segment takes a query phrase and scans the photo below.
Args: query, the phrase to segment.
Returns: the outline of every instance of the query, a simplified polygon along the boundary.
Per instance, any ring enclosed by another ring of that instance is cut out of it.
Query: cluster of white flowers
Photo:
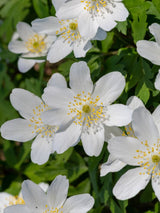
[[[9,50],[15,53],[22,54],[18,61],[18,67],[21,72],[26,72],[34,66],[36,62],[40,63],[44,61],[43,57],[47,55],[47,60],[51,63],[55,63],[59,61],[68,55],[73,51],[76,58],[85,57],[87,51],[92,47],[91,40],[104,40],[107,36],[106,32],[111,30],[117,25],[116,21],[125,21],[129,14],[127,10],[121,1],[123,0],[89,0],[91,1],[73,0],[69,1],[63,0],[51,0],[55,8],[57,17],[48,17],[41,19],[37,19],[32,22],[32,28],[27,23],[21,22],[17,24],[17,33],[9,44]]]
[[[70,69],[69,80],[69,89],[65,78],[60,74],[53,74],[46,87],[41,99],[25,89],[13,89],[10,98],[11,103],[23,118],[18,118],[4,123],[1,127],[1,134],[3,138],[14,141],[25,142],[35,138],[31,147],[31,160],[40,165],[48,161],[50,154],[56,152],[59,154],[64,152],[76,144],[81,140],[84,151],[89,156],[99,156],[102,150],[105,141],[108,142],[108,149],[110,154],[107,162],[101,165],[100,175],[103,176],[109,173],[118,171],[127,165],[136,166],[140,166],[130,170],[124,174],[116,184],[113,190],[113,194],[120,200],[128,199],[134,196],[141,190],[145,188],[151,178],[153,190],[160,201],[160,104],[152,114],[147,110],[141,100],[134,96],[129,98],[126,105],[120,104],[112,104],[121,94],[125,87],[125,78],[119,71],[115,71],[102,76],[94,85],[91,79],[89,67],[86,62],[81,61],[73,64]],[[76,57],[84,57],[86,53],[91,47],[91,40],[103,40],[106,36],[106,31],[109,31],[116,26],[116,21],[124,21],[128,16],[128,11],[120,0],[51,0],[56,10],[56,17],[49,17],[42,19],[37,19],[32,22],[32,28],[27,24],[22,22],[18,23],[17,28],[18,37],[12,39],[9,45],[10,51],[22,54],[18,61],[18,67],[21,72],[26,72],[37,62],[44,62],[39,57],[47,56],[47,60],[52,63],[58,62],[73,51]],[[74,196],[66,200],[68,188],[68,181],[65,176],[57,176],[48,189],[46,194],[39,186],[28,180],[22,184],[22,195],[16,198],[12,196],[11,199],[3,203],[3,208],[9,205],[13,205],[4,209],[6,213],[14,213],[21,212],[28,213],[32,212],[55,213],[84,213],[90,210],[94,203],[93,198],[88,194]],[[151,33],[155,36],[156,42],[143,40],[137,42],[137,50],[140,55],[149,60],[156,65],[160,65],[160,25],[154,23],[149,28]],[[160,90],[160,69],[155,82],[156,89]],[[124,133],[119,127],[125,126]],[[4,200],[5,193],[0,196]],[[14,205],[12,204],[24,204],[22,205]]]

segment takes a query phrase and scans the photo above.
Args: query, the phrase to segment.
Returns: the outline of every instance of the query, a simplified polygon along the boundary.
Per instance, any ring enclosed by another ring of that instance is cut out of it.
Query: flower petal
[[[134,111],[133,114],[132,120],[132,125],[134,132],[135,136],[141,141],[146,142],[150,145],[152,146],[155,143],[157,143],[157,139],[159,138],[159,133],[157,128],[155,124],[151,114],[150,113],[147,109],[143,107],[140,107]]]
[[[95,40],[102,40],[106,39],[107,35],[107,34],[103,29],[99,28],[98,29],[98,30],[94,38],[92,39]]]
[[[121,136],[122,136],[123,132],[120,128],[113,126],[111,127],[104,125],[105,135],[105,141],[107,141],[108,143],[109,139],[111,139],[112,137]]]
[[[68,106],[69,102],[73,100],[74,95],[71,89],[68,88],[48,87],[46,89],[45,87],[44,94],[42,96],[43,99],[48,106],[49,104],[49,107],[54,108],[67,109],[68,111]]]
[[[43,212],[43,211],[45,207],[48,203],[47,200],[47,196],[43,190],[42,190],[40,186],[29,180],[25,180],[22,184],[22,192],[25,203],[27,207],[33,209],[33,212],[38,210],[40,211],[38,212]]]
[[[88,67],[86,62],[81,61],[73,64],[72,65],[70,69],[70,86],[75,93],[75,94],[82,93],[82,91],[83,91],[88,94],[89,93],[87,92],[92,93],[93,87],[93,83],[91,79],[89,67]]]
[[[160,25],[156,23],[153,23],[153,24],[149,26],[150,33],[155,37],[156,42],[160,45],[160,35],[159,37],[160,33]]]
[[[10,206],[6,208],[5,207],[4,213],[23,213],[21,212],[25,213],[29,213],[32,211],[28,208],[27,207],[26,205],[13,205],[11,206]]]
[[[52,153],[52,145],[53,145],[51,141],[54,139],[52,138],[49,142],[48,138],[42,136],[42,134],[39,134],[36,138],[32,144],[31,151],[31,158],[32,162],[37,163],[39,165],[41,165],[47,162],[51,153]]]
[[[159,117],[160,113],[160,106],[159,104],[152,114],[152,117],[158,129],[160,135],[160,115]]]
[[[6,207],[10,205],[9,203],[10,199],[12,196],[11,194],[4,192],[0,192],[0,209],[2,209],[2,210]]]
[[[113,189],[113,193],[116,197],[117,199],[122,200],[126,200],[131,198],[138,194],[139,192],[140,191],[145,188],[148,183],[150,179],[150,175],[149,175],[145,172],[144,168],[135,168],[126,172],[119,180],[116,184]]]
[[[66,40],[61,36],[59,36],[59,37],[54,43],[51,47],[49,51],[47,56],[47,60],[51,63],[55,63],[61,60],[71,53],[73,49],[73,45],[69,43],[68,44],[68,40]]]
[[[34,131],[34,126],[29,126],[32,124],[28,121],[20,118],[12,120],[11,120],[4,123],[1,127],[1,133],[2,137],[8,140],[18,141],[20,142],[24,142],[28,141],[32,139],[36,136],[36,133]]]
[[[59,154],[63,153],[64,152],[71,147],[76,145],[79,141],[80,139],[81,129],[82,129],[80,125],[75,125],[77,124],[72,123],[65,131],[57,133],[56,135],[55,133],[55,137],[53,146],[53,150],[54,150]]]
[[[83,146],[84,149],[87,154],[87,155],[92,156],[98,156],[101,152],[103,147],[104,141],[104,129],[102,125],[99,130],[95,132],[94,133],[94,129],[91,127],[90,126],[87,130],[89,131],[82,132],[81,138]]]
[[[127,106],[120,104],[114,104],[109,106],[108,105],[106,113],[106,117],[109,116],[104,122],[105,125],[110,126],[122,126],[126,125],[130,123],[132,119],[132,110]]]
[[[81,42],[77,41],[75,42],[73,52],[74,50],[74,55],[76,58],[85,57],[88,50],[91,49],[92,45],[90,41],[87,42],[87,40],[83,41],[83,39]]]
[[[157,90],[160,90],[160,68],[159,71],[156,77],[154,85]]]
[[[21,39],[25,41],[28,41],[29,38],[35,35],[35,33],[32,29],[30,25],[24,22],[19,22],[16,27],[17,29],[17,31]]]
[[[34,114],[33,109],[36,109],[37,106],[41,105],[42,101],[39,97],[28,91],[24,89],[16,88],[14,89],[13,89],[11,94],[10,96],[10,100],[13,107],[19,112],[21,116],[27,119],[31,119],[30,118],[35,115]]]
[[[109,155],[108,161],[107,162],[102,164],[100,167],[100,176],[104,176],[111,172],[115,172],[119,171],[127,165],[123,162],[113,157],[111,156],[113,155]]]
[[[159,201],[160,201],[160,189],[159,180],[158,182],[156,178],[154,178],[156,179],[152,178],[152,187],[155,193],[155,194]]]
[[[144,145],[141,144],[136,138],[123,136],[118,136],[120,137],[115,137],[110,139],[108,145],[108,149],[111,154],[112,155],[117,159],[121,160],[121,161],[130,165],[140,165],[137,163],[141,160],[139,158],[135,158],[138,154],[137,155],[137,150],[141,150],[145,151],[146,150]]]
[[[115,101],[120,95],[122,92],[125,86],[125,80],[123,75],[119,72],[112,72],[108,74],[107,74],[102,77],[96,82],[95,87],[93,94],[93,97],[99,96],[100,98],[99,103],[103,102],[104,105],[108,105]]]
[[[52,0],[52,3],[56,10],[57,11],[63,4],[66,0],[57,0],[59,1],[55,0]]]
[[[113,13],[110,15],[117,21],[125,21],[127,18],[129,14],[128,10],[126,8],[123,3],[117,2],[116,1],[114,2],[115,6],[113,10]]]
[[[158,45],[158,43],[151,41],[139,40],[141,41],[139,41],[136,43],[137,47],[137,52],[143,57],[151,61],[153,64],[160,65],[160,45]]]
[[[63,88],[67,88],[67,83],[64,77],[62,77],[64,76],[58,73],[56,73],[52,75],[47,84],[47,87],[52,86]]]
[[[50,205],[53,209],[57,208],[59,209],[64,203],[67,197],[69,185],[69,182],[67,178],[66,180],[66,176],[58,175],[60,176],[58,176],[54,179],[49,187],[47,194],[48,200],[50,204]]]
[[[18,68],[20,72],[24,73],[28,71],[35,65],[36,61],[31,59],[29,59],[19,58],[18,63]]]
[[[9,43],[8,48],[11,52],[19,54],[20,53],[27,53],[28,51],[28,49],[26,47],[24,42],[23,41],[13,40]]]
[[[141,102],[141,98],[140,100],[139,98],[135,96],[131,96],[127,101],[127,103],[126,103],[129,107],[130,108],[133,110],[135,110],[137,108],[142,106],[145,107],[142,101]]]
[[[47,34],[52,34],[56,35],[56,31],[59,30],[60,26],[61,26],[59,22],[58,18],[51,16],[49,17],[48,17],[41,19],[36,19],[31,23],[33,28],[36,32]]]
[[[114,18],[112,17],[113,16],[107,13],[105,13],[103,18],[103,16],[101,16],[97,18],[98,26],[103,29],[103,30],[108,31],[112,30],[117,24],[114,20]]]
[[[88,194],[79,194],[81,195],[76,195],[71,197],[67,199],[63,207],[63,213],[83,213],[87,212],[92,208],[94,204],[94,200],[93,197]]]

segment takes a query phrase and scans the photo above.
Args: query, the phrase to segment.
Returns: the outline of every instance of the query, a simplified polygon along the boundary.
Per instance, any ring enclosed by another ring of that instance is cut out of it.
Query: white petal
[[[107,13],[103,16],[105,17],[101,16],[98,18],[97,17],[98,25],[99,27],[106,31],[109,31],[113,29],[117,24],[114,20],[113,16],[111,15],[113,14],[109,14]]]
[[[51,125],[62,126],[60,127],[64,126],[63,127],[67,124],[72,120],[72,118],[73,114],[72,116],[68,115],[66,110],[64,109],[50,109],[52,110],[48,110],[43,113],[42,114],[42,121],[46,124]]]
[[[160,45],[160,25],[156,23],[153,23],[153,24],[149,26],[150,33],[152,33],[152,34],[155,38],[156,42]]]
[[[45,193],[41,188],[41,187],[29,180],[25,180],[22,184],[22,192],[23,196],[26,206],[34,210],[33,211],[33,212],[37,210],[39,210],[39,212],[43,211],[45,207],[48,203],[47,201],[47,197]]]
[[[143,107],[140,107],[133,112],[132,120],[132,125],[134,132],[135,136],[141,141],[146,142],[150,145],[154,145],[152,144],[157,143],[157,139],[159,138],[159,133],[157,128],[155,124],[151,114],[150,113],[147,109]]]
[[[47,192],[49,185],[49,184],[42,182],[38,184],[44,192]]]
[[[68,109],[68,106],[69,102],[73,100],[73,96],[74,96],[71,89],[67,88],[50,87],[46,87],[48,88],[45,88],[44,93],[42,96],[43,99],[48,106],[49,104],[49,107],[53,108]]]
[[[6,208],[5,207],[4,213],[23,213],[21,212],[25,213],[29,213],[32,211],[28,208],[27,207],[26,205],[13,205],[11,206],[10,206]]]
[[[111,156],[113,155],[109,155],[108,161],[100,166],[100,176],[104,176],[111,172],[115,172],[119,171],[127,165],[123,162],[113,157]]]
[[[154,191],[156,196],[160,202],[160,189],[159,180],[152,178],[152,187]]]
[[[11,52],[19,54],[20,53],[27,53],[28,51],[28,49],[26,47],[24,42],[22,41],[14,40],[10,42],[8,46],[8,48]]]
[[[28,71],[35,65],[36,61],[31,59],[29,59],[19,58],[18,63],[18,68],[20,72],[24,73]]]
[[[19,22],[16,27],[17,29],[17,31],[21,39],[25,41],[28,41],[29,38],[33,36],[34,36],[35,33],[32,29],[30,25],[24,22]]]
[[[105,141],[107,141],[108,143],[109,139],[111,139],[112,137],[121,136],[122,136],[123,132],[120,128],[113,126],[111,127],[104,125],[105,135]]]
[[[32,26],[35,31],[41,33],[48,34],[52,34],[56,35],[56,31],[59,30],[60,26],[61,26],[59,22],[58,18],[51,16],[49,17],[48,17],[41,19],[36,19],[33,21],[32,22]]]
[[[89,13],[87,12],[89,11],[84,11],[80,13],[78,20],[78,25],[80,33],[82,37],[86,37],[90,39],[92,39],[97,33],[99,25],[98,24],[95,18],[93,21],[92,15]],[[85,22],[85,26],[84,24]]]
[[[126,8],[123,3],[117,2],[118,3],[114,2],[116,6],[114,7],[113,12],[112,14],[111,14],[116,21],[125,21],[127,18],[129,14],[128,10]]]
[[[121,161],[130,165],[140,165],[137,163],[141,160],[139,158],[135,158],[138,154],[137,155],[137,150],[141,150],[146,151],[145,146],[140,143],[136,138],[123,136],[118,136],[120,137],[115,137],[110,139],[109,141],[108,148],[109,152],[117,159],[121,160]]]
[[[42,134],[39,134],[36,138],[32,144],[31,151],[31,158],[32,162],[37,163],[39,165],[41,165],[47,162],[51,153],[52,153],[52,145],[53,145],[50,138],[50,140],[47,140],[47,138],[42,136]]]
[[[73,1],[69,1],[61,6],[56,13],[56,16],[61,19],[69,19],[73,18],[78,17],[79,13],[81,12],[82,8],[80,0],[75,0]],[[55,1],[57,0],[53,0]]]
[[[114,104],[109,106],[108,105],[106,113],[106,117],[108,116],[110,117],[106,119],[104,123],[105,125],[110,126],[122,126],[126,125],[130,123],[132,119],[132,110],[127,106],[120,104]]]
[[[30,126],[31,123],[29,121],[19,118],[17,119],[11,120],[4,123],[1,127],[1,133],[2,137],[8,140],[18,141],[20,142],[24,142],[28,141],[32,139],[36,136],[36,133],[34,131],[34,126]]]
[[[93,93],[93,97],[99,96],[100,98],[100,99],[99,103],[103,102],[104,105],[108,105],[115,101],[120,95],[122,92],[125,86],[125,80],[123,75],[119,72],[112,72],[110,73],[105,75],[98,80],[95,85],[95,89]]]
[[[151,61],[153,64],[160,65],[160,45],[159,47],[158,43],[152,41],[148,41],[143,40],[139,41],[136,43],[137,47],[137,52],[143,57]]]
[[[51,47],[49,51],[47,56],[47,60],[51,63],[55,63],[61,60],[71,53],[73,49],[73,44],[72,46],[69,42],[68,44],[68,40],[65,40],[61,35],[54,43]]]
[[[160,135],[160,106],[159,104],[152,114],[152,117],[158,129]]]
[[[154,85],[157,90],[160,90],[160,69],[156,77]]]
[[[59,154],[63,153],[64,152],[71,147],[76,145],[79,142],[80,138],[81,130],[81,126],[79,125],[75,125],[77,124],[72,123],[65,131],[57,133],[56,135],[55,133],[55,137],[53,146],[53,150],[54,150]]]
[[[102,125],[99,130],[96,132],[93,131],[95,130],[91,128],[93,127],[88,128],[88,131],[82,132],[81,138],[83,146],[84,149],[87,154],[87,155],[92,156],[98,156],[101,152],[103,147],[104,141],[104,129]]]
[[[122,200],[126,200],[131,198],[138,194],[139,192],[140,191],[145,188],[148,183],[150,179],[150,177],[143,168],[136,168],[130,170],[123,175],[116,184],[113,189],[113,193],[116,197],[117,199]]]
[[[98,29],[97,33],[93,39],[94,40],[104,40],[107,36],[107,34],[103,29],[99,28]]]
[[[86,62],[81,61],[73,64],[72,65],[70,69],[70,86],[75,93],[75,94],[82,93],[82,91],[83,91],[88,94],[89,93],[87,92],[92,93],[93,87],[93,83],[91,79],[89,67],[88,67]]]
[[[94,201],[93,197],[88,194],[79,194],[81,195],[76,195],[69,198],[67,200],[64,205],[63,209],[63,213],[85,213],[89,211],[93,206],[94,205]]]
[[[87,40],[89,39],[82,41],[78,42],[80,41],[75,42],[73,52],[74,50],[74,55],[76,58],[85,57],[88,50],[91,49],[92,45],[90,41]]]
[[[56,10],[57,11],[63,4],[66,0],[57,0],[59,1],[55,0],[52,0],[52,3]]]
[[[126,103],[129,107],[130,108],[133,110],[135,110],[137,108],[142,106],[145,107],[143,103],[139,98],[135,96],[131,96],[127,101],[127,103]]]
[[[67,88],[67,83],[63,75],[59,74],[60,73],[56,73],[52,75],[47,84],[47,87],[52,86],[63,88]]]
[[[19,112],[21,116],[27,119],[30,119],[33,115],[34,117],[33,109],[36,109],[37,106],[41,105],[42,101],[39,97],[28,91],[24,89],[16,88],[14,89],[13,89],[11,94],[10,96],[10,100],[13,107]]]
[[[66,180],[66,176],[64,176],[60,175],[56,177],[49,187],[47,194],[48,200],[50,204],[51,207],[53,207],[53,209],[57,208],[59,209],[64,203],[67,197],[69,185],[69,182],[67,178]]]

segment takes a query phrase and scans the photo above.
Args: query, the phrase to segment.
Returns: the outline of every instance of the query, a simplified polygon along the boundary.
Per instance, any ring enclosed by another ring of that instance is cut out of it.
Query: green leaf
[[[39,18],[43,18],[49,16],[49,12],[48,1],[44,0],[33,0],[33,5],[36,12],[39,17]]]

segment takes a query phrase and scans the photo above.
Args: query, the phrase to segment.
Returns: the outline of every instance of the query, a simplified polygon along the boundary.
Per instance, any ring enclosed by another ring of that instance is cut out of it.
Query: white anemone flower
[[[85,61],[72,64],[70,71],[70,88],[65,88],[49,87],[44,90],[43,99],[48,105],[51,109],[46,112],[44,112],[42,116],[43,122],[49,125],[57,125],[64,130],[59,132],[55,135],[55,142],[53,145],[53,149],[58,153],[62,153],[72,146],[76,145],[81,139],[83,147],[86,153],[90,156],[98,156],[103,148],[105,133],[105,128],[113,126],[122,126],[127,124],[131,122],[131,116],[132,112],[127,106],[120,104],[115,104],[111,105],[121,94],[125,86],[125,80],[120,72],[112,72],[103,76],[98,80],[94,86],[90,76],[90,71]]]
[[[88,36],[82,37],[79,32],[79,30],[78,23],[76,17],[75,19],[61,20],[55,17],[46,17],[48,18],[41,19],[37,19],[32,22],[32,25],[35,30],[41,33],[49,33],[57,35],[58,37],[51,47],[47,55],[47,60],[51,63],[55,63],[66,57],[68,55],[73,51],[76,58],[82,57],[86,57],[85,56],[87,52],[92,46],[92,45]],[[101,40],[105,39],[107,33],[102,30],[99,30],[95,38],[93,39]]]
[[[71,0],[67,1],[61,6],[60,7],[56,13],[57,17],[61,19],[77,18],[78,20],[79,30],[81,35],[83,36],[87,36],[91,38],[93,38],[96,34],[99,28],[103,29],[105,31],[109,31],[113,29],[116,25],[116,21],[125,21],[129,14],[127,9],[125,7],[121,0]]]
[[[18,62],[18,68],[20,72],[24,73],[31,69],[35,64],[35,63],[39,63],[44,62],[44,60],[32,59],[29,58],[34,58],[46,56],[49,49],[52,43],[55,41],[56,37],[55,35],[51,35],[36,33],[38,32],[34,31],[30,25],[24,22],[19,22],[16,27],[17,28],[18,38],[13,38],[10,43],[9,42],[8,48],[11,52],[19,54],[22,54],[19,59]]]
[[[113,189],[113,193],[117,198],[121,200],[125,200],[134,197],[140,190],[144,189],[150,180],[151,179],[153,189],[158,199],[160,200],[160,192],[159,188],[160,182],[160,126],[160,115],[158,119],[156,117],[160,111],[160,105],[155,112],[151,115],[149,111],[143,107],[140,107],[133,112],[132,123],[132,127],[136,138],[124,136],[116,137],[111,139],[108,148],[111,154],[115,155],[119,159],[129,165],[136,166],[140,166],[136,168],[131,169],[122,176],[116,184]]]
[[[32,212],[37,213],[76,213],[85,213],[87,212],[93,207],[94,201],[93,197],[88,194],[81,194],[73,196],[69,198],[67,198],[69,183],[68,178],[67,180],[65,176],[58,175],[54,180],[49,187],[46,194],[44,190],[43,190],[36,184],[29,180],[24,181],[22,185],[22,193],[24,200],[25,204],[23,205],[14,205],[7,207],[4,211],[4,213],[19,213],[17,212],[30,213]]]
[[[0,192],[0,213],[4,213],[4,209],[9,206],[20,204],[25,204],[22,194],[22,192],[21,190],[18,196],[14,196],[6,192]],[[46,192],[49,186],[47,183],[42,183],[44,182],[37,184]]]
[[[115,172],[119,171],[126,166],[126,163],[125,163],[118,159],[114,155],[110,154],[108,158],[107,162],[103,163],[100,167],[100,176],[104,176],[111,172]],[[110,142],[110,139],[117,136],[123,136],[127,135],[131,137],[135,137],[132,127],[132,125],[130,122],[125,128],[125,132],[123,132],[120,128],[116,127],[115,126],[113,130],[111,127],[111,134],[106,139],[106,141]],[[126,103],[129,107],[133,111],[139,107],[144,106],[143,102],[137,97],[135,96],[131,96],[127,101],[127,103]]]
[[[12,92],[10,96],[10,100],[12,105],[19,113],[23,118],[19,118],[8,121],[4,123],[1,127],[1,133],[2,137],[8,140],[11,140],[21,142],[25,142],[35,138],[35,139],[32,144],[31,151],[31,160],[35,163],[40,164],[44,164],[49,158],[50,154],[54,152],[52,144],[54,140],[54,136],[58,128],[57,126],[50,126],[43,123],[41,117],[42,112],[47,111],[48,107],[39,97],[28,91],[23,89],[19,89],[17,88],[12,90]]]
[[[150,26],[149,27],[150,33],[154,36],[156,41],[153,41],[141,40],[136,43],[137,47],[137,51],[139,54],[139,55],[152,62],[153,64],[160,65],[160,25],[156,23],[154,23]]]

